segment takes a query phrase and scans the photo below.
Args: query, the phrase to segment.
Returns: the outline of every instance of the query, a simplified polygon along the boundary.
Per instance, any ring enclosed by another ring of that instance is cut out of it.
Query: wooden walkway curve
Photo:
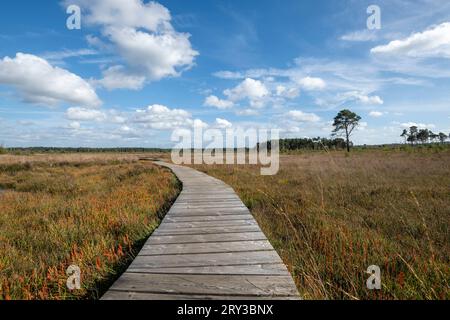
[[[168,299],[299,299],[298,291],[288,270],[234,190],[223,182],[191,168],[160,162],[154,163],[170,168],[183,184],[183,189],[176,201],[167,214],[158,228],[147,241],[141,251],[129,267],[105,294],[102,300],[127,299],[163,300]]]

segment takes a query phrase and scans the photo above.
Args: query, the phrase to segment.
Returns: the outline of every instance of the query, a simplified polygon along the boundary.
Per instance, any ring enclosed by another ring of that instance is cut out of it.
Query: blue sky
[[[361,126],[352,139],[359,144],[391,143],[403,141],[399,136],[403,128],[414,125],[448,133],[450,129],[450,4],[447,0],[391,1],[224,1],[176,0],[155,2],[114,0],[18,1],[2,3],[0,18],[0,143],[9,146],[95,146],[103,147],[124,146],[171,147],[170,137],[173,131],[191,129],[196,126],[207,128],[278,128],[285,137],[330,136],[331,120],[340,109],[349,108],[362,116]],[[69,30],[66,26],[66,7],[73,3],[81,8],[81,30]],[[381,11],[381,30],[368,30],[366,25],[368,5],[377,4]]]

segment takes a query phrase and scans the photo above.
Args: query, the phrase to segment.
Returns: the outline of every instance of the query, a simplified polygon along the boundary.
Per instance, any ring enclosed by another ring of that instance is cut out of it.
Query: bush
[[[4,154],[8,152],[7,151],[3,146],[4,145],[0,145],[0,154]]]

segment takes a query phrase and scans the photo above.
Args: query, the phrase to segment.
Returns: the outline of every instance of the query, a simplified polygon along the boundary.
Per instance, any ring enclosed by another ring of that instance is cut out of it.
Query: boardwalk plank
[[[182,234],[186,235],[193,234],[207,234],[220,233],[224,234],[228,233],[247,232],[255,232],[260,231],[259,227],[255,223],[255,225],[242,226],[220,227],[215,227],[193,228],[188,228],[172,230],[162,229],[158,229],[153,233],[156,235],[175,235]]]
[[[228,274],[237,275],[235,274],[248,275],[286,275],[286,268],[284,264],[278,263],[273,264],[259,264],[243,265],[221,266],[204,266],[182,267],[147,268],[136,268],[130,267],[126,272],[139,273],[151,273],[174,274],[221,274],[223,275]]]
[[[225,221],[221,220],[203,221],[189,222],[165,223],[161,225],[158,229],[159,231],[166,230],[170,230],[187,229],[191,228],[192,229],[203,228],[214,227],[218,227],[222,228],[222,227],[245,226],[253,226],[257,225],[255,221],[246,219],[248,220],[237,220]]]
[[[239,233],[217,234],[190,235],[181,235],[163,236],[153,235],[147,242],[148,244],[165,243],[199,243],[217,242],[219,241],[224,242],[243,241],[262,240],[266,240],[265,235],[261,232],[253,232],[251,233]]]
[[[249,251],[249,249],[254,251],[263,250],[271,250],[272,248],[271,244],[266,240],[258,240],[260,241],[237,242],[222,242],[200,243],[165,244],[145,245],[139,255],[159,255],[199,253],[213,253],[228,252]]]
[[[238,265],[254,264],[275,263],[283,263],[277,254],[272,248],[271,251],[234,252],[216,253],[205,253],[176,255],[154,255],[152,256],[138,255],[129,267],[136,268],[176,267],[203,266],[215,266]]]
[[[221,216],[241,214],[247,214],[251,216],[247,208],[223,208],[214,210],[210,209],[188,209],[190,210],[174,208],[170,213],[170,217],[176,217],[183,216],[181,217],[196,216],[202,215],[205,216]]]
[[[189,222],[204,221],[224,221],[247,220],[253,220],[252,216],[248,214],[234,214],[236,215],[232,215],[216,216],[218,215],[210,216],[181,216],[181,215],[176,217],[174,216],[167,216],[165,219],[165,223]]]
[[[155,293],[162,293],[181,294],[236,295],[275,296],[279,295],[286,296],[293,296],[297,295],[296,287],[292,285],[292,279],[289,275],[281,276],[225,275],[196,275],[188,274],[184,275],[172,274],[168,276],[161,274],[145,274],[129,273],[125,272],[111,287],[112,290]]]
[[[299,300],[299,297],[293,296],[284,297],[282,296],[231,296],[233,295],[226,296],[214,295],[216,296],[200,295],[194,295],[172,294],[159,294],[138,292],[116,291],[112,290],[103,296],[103,300],[210,300],[214,299],[223,300]]]
[[[124,299],[138,300],[157,299],[161,300],[182,299],[299,299],[296,287],[286,267],[261,230],[251,214],[231,188],[223,182],[187,167],[157,162],[159,164],[168,167],[176,174],[183,184],[183,190],[169,211],[159,227],[147,241],[141,251],[128,268],[105,294],[102,298],[107,300]]]

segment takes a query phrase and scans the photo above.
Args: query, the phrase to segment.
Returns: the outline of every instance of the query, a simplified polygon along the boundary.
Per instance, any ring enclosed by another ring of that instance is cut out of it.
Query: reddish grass
[[[152,164],[124,161],[136,156],[115,157],[91,156],[80,159],[78,155],[72,157],[66,155],[55,157],[62,161],[43,162],[41,157],[22,163],[17,162],[0,165],[0,211],[0,299],[65,299],[98,298],[119,272],[124,269],[137,252],[139,247],[158,225],[163,212],[179,192],[178,182],[170,172]],[[70,292],[66,287],[66,268],[73,264],[81,268],[82,289]]]

